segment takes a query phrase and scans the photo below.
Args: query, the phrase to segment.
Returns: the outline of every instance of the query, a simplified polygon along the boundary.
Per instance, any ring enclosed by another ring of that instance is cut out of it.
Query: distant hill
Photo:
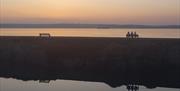
[[[180,28],[180,25],[126,25],[110,24],[0,24],[0,28],[97,28],[101,29],[108,28]]]

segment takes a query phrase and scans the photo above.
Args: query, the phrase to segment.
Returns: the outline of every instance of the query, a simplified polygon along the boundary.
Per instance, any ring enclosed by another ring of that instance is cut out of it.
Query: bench
[[[40,33],[39,36],[42,37],[51,37],[50,33]]]

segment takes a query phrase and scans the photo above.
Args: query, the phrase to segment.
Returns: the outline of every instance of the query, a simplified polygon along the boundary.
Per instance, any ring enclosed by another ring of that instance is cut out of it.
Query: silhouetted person
[[[135,31],[133,34],[134,38],[136,38],[137,33]]]
[[[134,34],[134,38],[138,38],[136,37],[138,36],[136,32],[134,32],[133,36]]]
[[[129,31],[126,35],[126,38],[130,38],[130,33]]]
[[[132,38],[134,38],[134,33],[132,31],[130,34],[131,39]]]
[[[139,86],[135,85],[134,88],[135,91],[138,91],[139,90]]]
[[[134,37],[137,38],[140,36],[135,32],[134,33]]]
[[[127,90],[130,91],[131,90],[131,86],[129,85],[127,85]]]

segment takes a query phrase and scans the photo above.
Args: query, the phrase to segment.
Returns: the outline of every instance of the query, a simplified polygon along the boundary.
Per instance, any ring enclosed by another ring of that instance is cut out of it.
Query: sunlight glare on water
[[[180,38],[180,29],[73,29],[53,28],[45,28],[47,29],[39,28],[41,29],[33,28],[26,28],[16,29],[12,28],[8,29],[4,28],[1,28],[0,31],[0,36],[39,36],[39,33],[50,33],[52,37],[53,36],[65,36],[82,37],[125,37],[125,36],[128,31],[131,32],[135,32],[135,31],[141,36],[139,37],[150,38]]]

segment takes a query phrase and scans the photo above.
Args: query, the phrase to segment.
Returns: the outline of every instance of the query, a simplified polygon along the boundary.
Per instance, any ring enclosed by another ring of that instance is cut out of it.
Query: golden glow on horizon
[[[137,24],[139,23],[144,24],[142,23],[151,24],[165,24],[163,23],[172,24],[180,24],[180,1],[178,0],[125,0],[0,0],[1,2],[1,6],[0,8],[1,12],[1,16],[0,21],[3,22],[63,22],[96,23],[120,23],[124,24],[133,23]]]

